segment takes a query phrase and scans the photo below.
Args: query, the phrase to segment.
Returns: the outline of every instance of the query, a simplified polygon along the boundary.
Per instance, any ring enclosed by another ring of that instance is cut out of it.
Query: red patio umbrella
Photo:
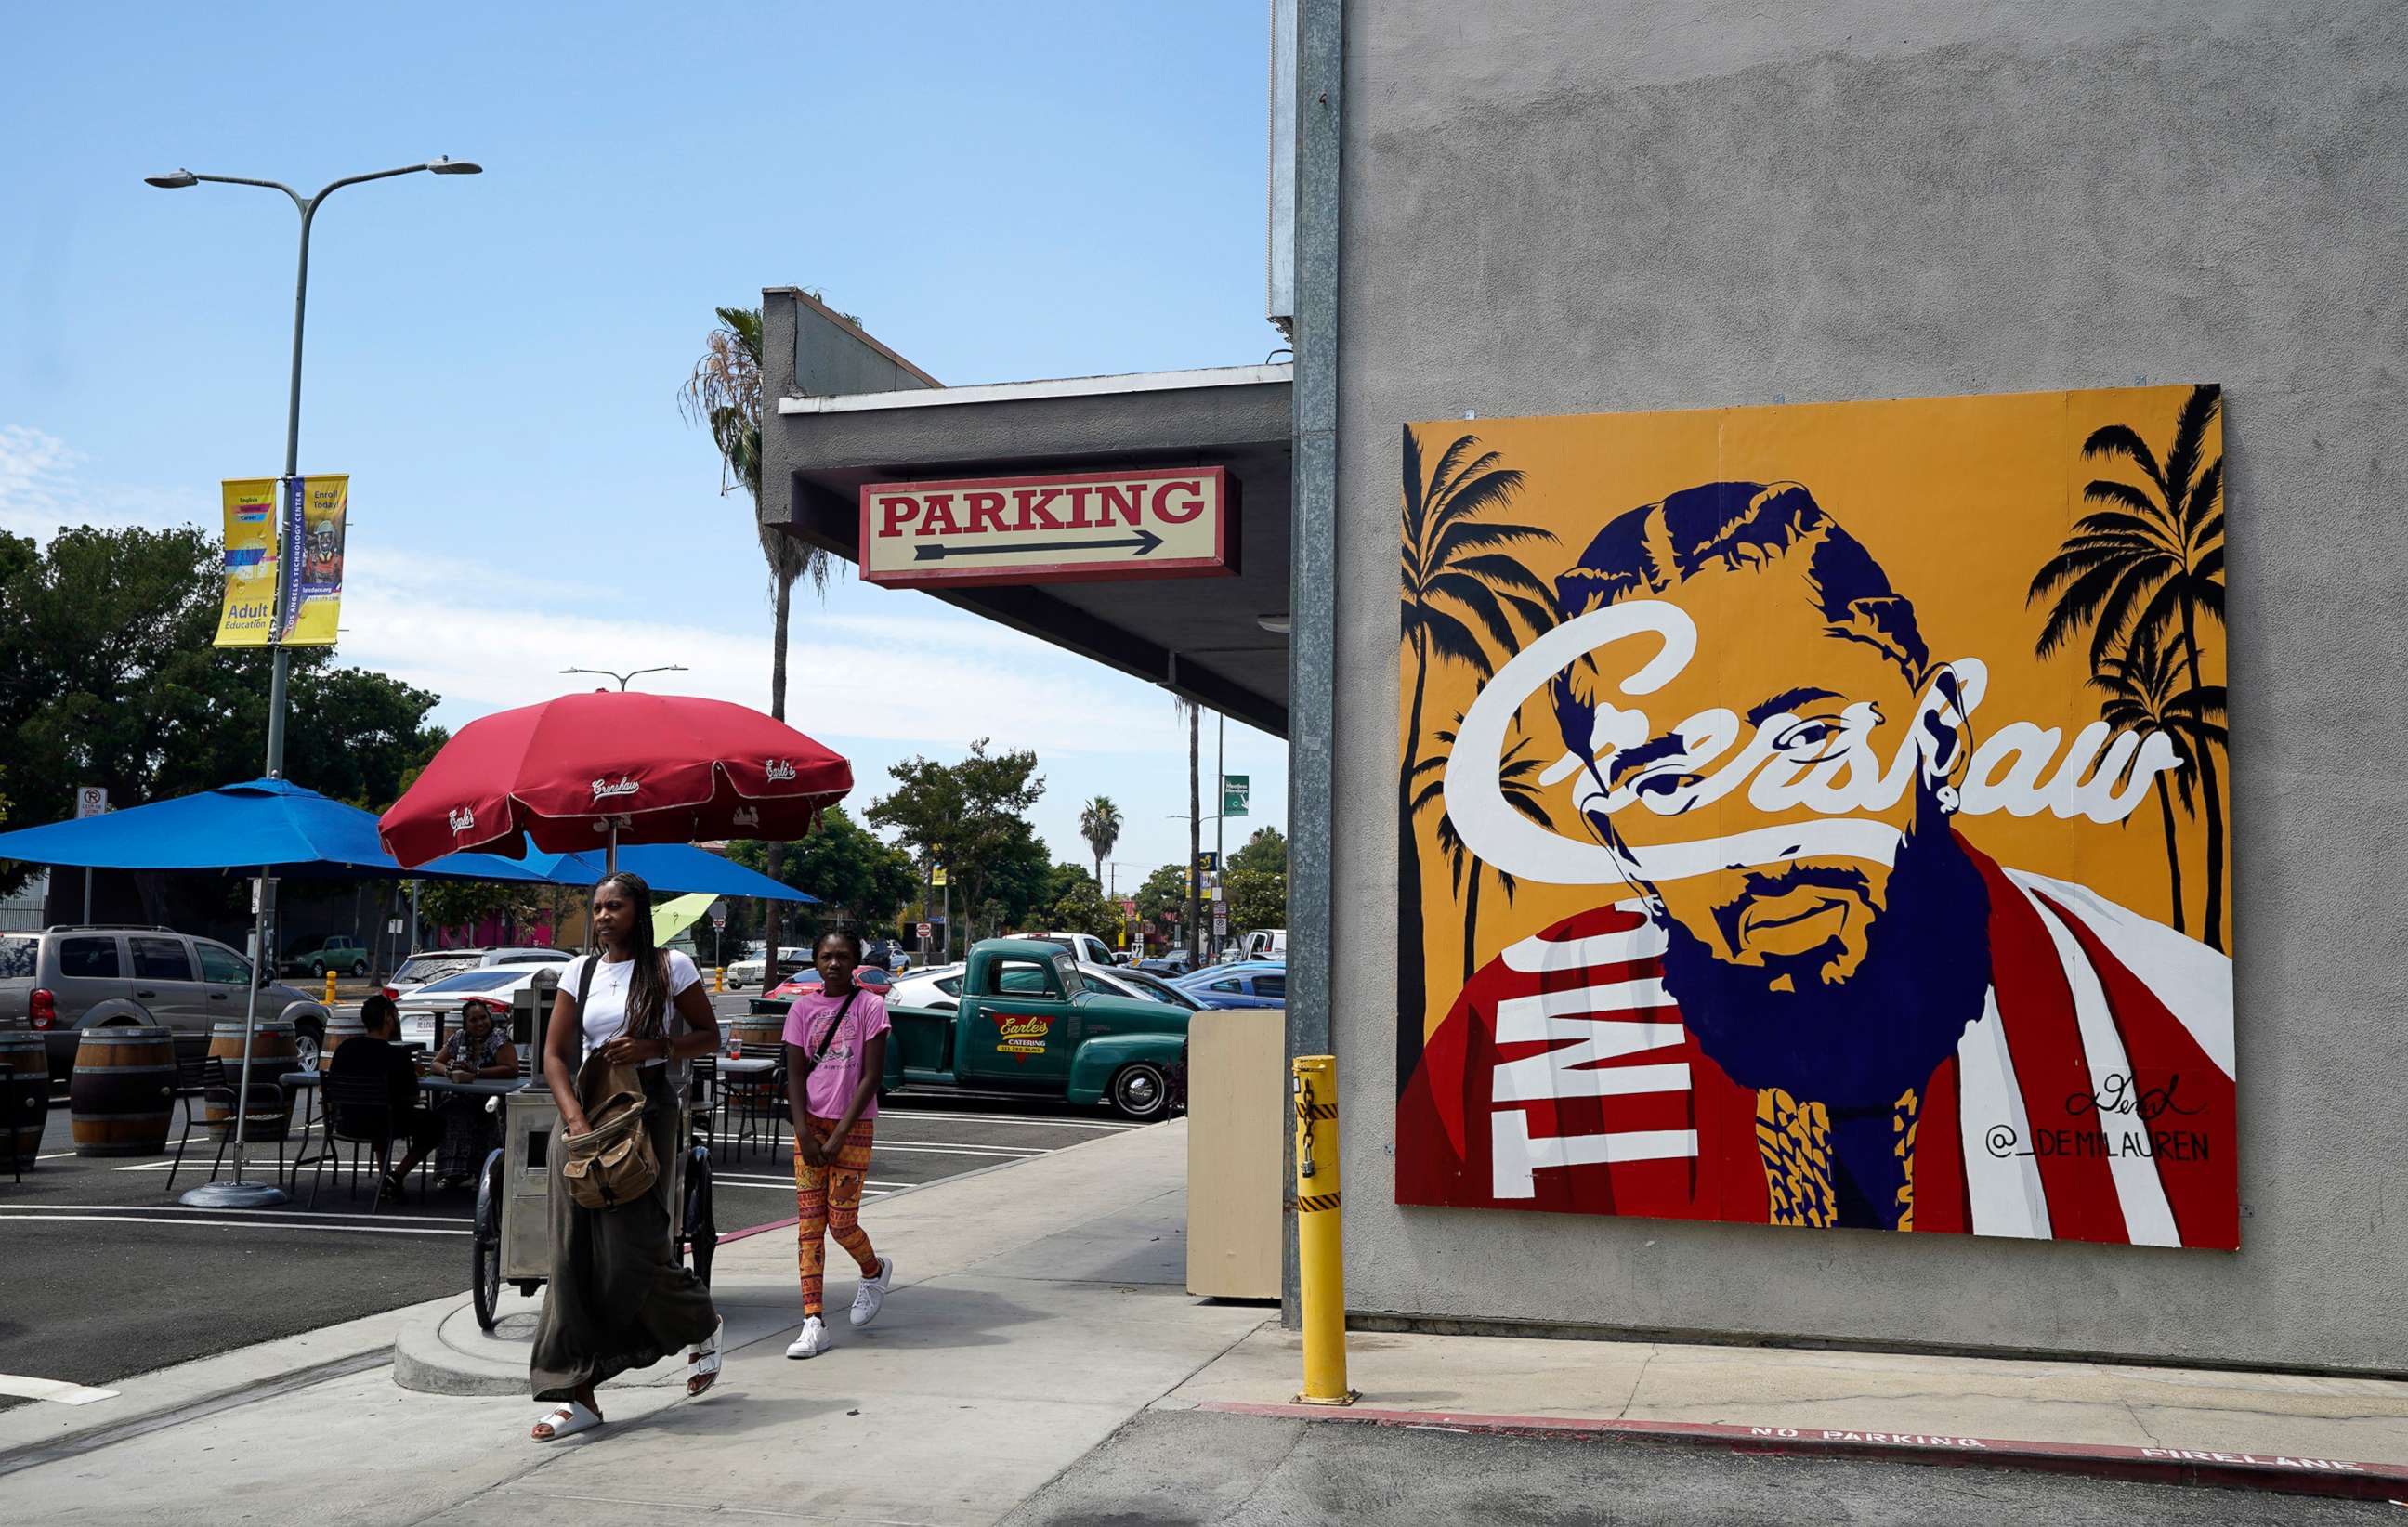
[[[525,836],[547,852],[571,852],[621,843],[684,843],[734,836],[788,840],[807,835],[823,811],[849,792],[853,781],[848,761],[789,726],[741,706],[696,697],[603,691],[575,694],[480,719],[461,729],[378,823],[382,847],[405,867],[469,848],[518,857]]]

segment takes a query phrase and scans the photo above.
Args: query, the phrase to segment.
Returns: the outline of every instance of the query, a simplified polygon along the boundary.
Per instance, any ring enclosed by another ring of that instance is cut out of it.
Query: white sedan
[[[474,1001],[494,1009],[498,1022],[508,1023],[509,1008],[518,992],[533,983],[540,973],[558,977],[561,967],[551,963],[526,966],[502,965],[471,969],[434,981],[403,995],[398,1001],[401,1040],[433,1047],[438,1014],[446,1035],[457,1029],[463,1008]]]
[[[726,966],[726,982],[731,990],[749,986],[761,987],[766,978],[767,961],[764,955],[750,955]],[[782,946],[782,963],[789,963],[797,967],[808,967],[811,962],[811,951],[806,947]]]

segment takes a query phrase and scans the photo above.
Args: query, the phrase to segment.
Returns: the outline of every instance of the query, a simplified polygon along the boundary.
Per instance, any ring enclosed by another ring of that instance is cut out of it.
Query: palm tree
[[[1096,863],[1096,881],[1098,893],[1102,892],[1105,885],[1104,869],[1106,862],[1116,844],[1124,823],[1123,814],[1109,796],[1097,795],[1082,809],[1079,831],[1094,854]]]
[[[2105,675],[2115,653],[2165,646],[2170,635],[2178,639],[2190,683],[2195,687],[2205,678],[2197,633],[2201,613],[2223,621],[2224,528],[2221,457],[2202,463],[2208,432],[2220,415],[2220,388],[2194,386],[2178,418],[2172,448],[2162,465],[2140,433],[2124,424],[2103,425],[2084,441],[2085,459],[2123,458],[2138,469],[2146,486],[2102,477],[2086,484],[2085,501],[2103,507],[2079,519],[2058,552],[2032,580],[2027,602],[2056,596],[2035,650],[2046,657],[2088,626],[2093,673]],[[2204,936],[2212,948],[2224,949],[2225,828],[2220,780],[2202,715],[2186,719],[2199,764],[2206,838]]]
[[[2116,729],[2141,735],[2160,731],[2173,739],[2182,762],[2188,764],[2193,744],[2220,749],[2226,745],[2225,687],[2186,685],[2187,662],[2164,647],[2137,642],[2109,660],[2089,683],[2103,692],[2100,718]],[[2186,932],[2182,875],[2172,798],[2162,770],[2154,778],[2166,841],[2174,931]],[[2173,771],[2184,809],[2193,810],[2192,772],[2186,768]]]
[[[1485,874],[1494,874],[1510,906],[1519,886],[1508,872],[1494,869],[1469,851],[1448,814],[1441,813],[1438,827],[1438,842],[1448,859],[1455,892],[1464,899],[1463,979],[1468,983],[1476,972],[1476,950],[1481,883]],[[1517,739],[1499,765],[1499,790],[1507,803],[1526,819],[1541,828],[1551,827],[1551,821],[1534,779],[1543,761],[1525,756],[1528,739]],[[1430,778],[1414,795],[1413,807],[1416,816],[1441,798],[1446,754],[1425,758],[1417,767]],[[1452,750],[1456,733],[1452,729],[1437,732],[1436,739]]]
[[[807,572],[824,592],[828,568],[827,554],[760,521],[763,317],[758,307],[717,307],[719,325],[706,336],[706,349],[680,392],[680,407],[690,421],[707,426],[723,463],[721,493],[743,487],[752,505],[754,528],[767,567],[774,607],[770,715],[780,721],[785,718],[792,586]],[[765,903],[768,968],[776,969],[781,935],[781,903]],[[773,841],[767,848],[767,874],[773,879],[781,878],[785,845]]]
[[[1402,641],[1412,656],[1413,684],[1399,769],[1398,897],[1399,988],[1398,1078],[1400,1085],[1419,1060],[1426,997],[1419,851],[1413,797],[1420,768],[1424,705],[1427,677],[1435,658],[1465,664],[1484,682],[1495,673],[1494,662],[1475,625],[1508,654],[1521,646],[1513,616],[1534,634],[1553,625],[1552,591],[1508,549],[1555,538],[1541,529],[1482,518],[1505,507],[1525,484],[1522,471],[1500,468],[1498,452],[1479,453],[1476,435],[1459,435],[1425,477],[1420,441],[1407,425],[1402,444]]]

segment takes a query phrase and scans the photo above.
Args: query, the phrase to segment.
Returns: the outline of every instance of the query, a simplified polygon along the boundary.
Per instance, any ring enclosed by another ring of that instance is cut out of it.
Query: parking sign
[[[81,820],[104,814],[108,810],[108,792],[104,786],[80,786],[77,792],[76,820]]]

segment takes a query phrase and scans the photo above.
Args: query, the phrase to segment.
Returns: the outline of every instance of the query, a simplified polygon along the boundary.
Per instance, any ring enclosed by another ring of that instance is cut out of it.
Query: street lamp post
[[[434,161],[336,179],[307,197],[280,181],[196,174],[186,169],[145,178],[146,183],[163,189],[185,189],[206,182],[262,187],[284,193],[294,203],[300,217],[285,458],[280,492],[287,492],[296,474],[310,230],[316,211],[329,194],[346,186],[424,171],[439,175],[481,174],[480,164],[439,157]],[[254,884],[253,972],[247,1002],[241,1079],[237,1087],[233,1178],[203,1185],[180,1196],[182,1204],[207,1207],[262,1207],[285,1202],[285,1195],[274,1185],[245,1182],[249,1089],[259,987],[272,967],[270,941],[275,892],[268,866],[264,866]],[[283,639],[287,578],[279,565],[270,630],[271,673],[265,772],[270,778],[282,778],[289,661]],[[282,547],[279,556],[299,555],[299,548]]]
[[[687,671],[683,664],[669,664],[637,669],[624,673],[618,671],[576,667],[565,668],[559,672],[565,675],[580,674],[612,678],[617,681],[619,690],[624,692],[633,678],[652,673]]]

